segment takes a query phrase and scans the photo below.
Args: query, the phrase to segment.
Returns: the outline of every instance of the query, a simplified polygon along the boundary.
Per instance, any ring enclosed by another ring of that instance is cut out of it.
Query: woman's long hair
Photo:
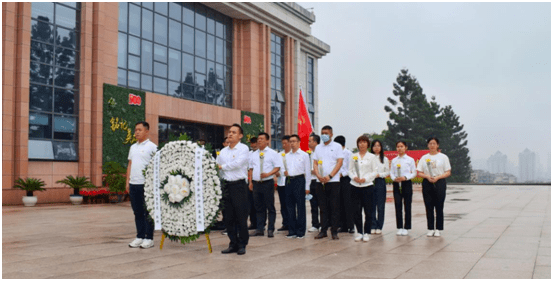
[[[374,145],[378,142],[381,148],[379,155],[379,156],[381,163],[384,163],[384,158],[383,145],[380,140],[374,140],[372,143],[371,148],[371,152],[374,153],[373,149]]]

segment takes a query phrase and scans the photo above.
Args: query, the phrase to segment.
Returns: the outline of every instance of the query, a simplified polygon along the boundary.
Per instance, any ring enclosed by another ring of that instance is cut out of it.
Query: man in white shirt
[[[319,231],[320,227],[319,218],[319,202],[318,197],[316,193],[317,182],[317,178],[313,169],[311,171],[310,189],[310,193],[312,197],[310,201],[312,221],[312,227],[307,231],[311,232],[315,232]],[[312,134],[309,138],[309,144],[310,154],[310,159],[311,168],[313,168],[313,162],[312,158],[318,144],[320,144],[320,138],[317,134]]]
[[[340,193],[341,200],[340,201],[340,232],[345,232],[354,233],[353,209],[352,192],[350,183],[351,179],[349,176],[349,164],[353,153],[345,147],[346,140],[345,137],[340,135],[335,138],[334,141],[341,145],[343,150],[344,156],[344,161],[339,173],[341,174],[340,180],[340,184],[341,188]]]
[[[286,206],[288,210],[287,214],[289,215],[288,223],[289,231],[287,238],[304,238],[306,230],[306,218],[305,195],[310,193],[310,189],[311,167],[309,155],[300,149],[300,137],[294,133],[290,138],[291,151],[286,154],[286,161],[288,169],[284,172],[289,183],[285,186],[286,200]]]
[[[273,176],[282,168],[282,157],[268,146],[270,138],[267,133],[263,132],[258,134],[258,153],[252,155],[250,159],[249,176],[252,179],[249,184],[249,189],[253,191],[254,203],[257,214],[257,229],[250,235],[255,236],[264,236],[264,230],[266,223],[268,211],[268,238],[274,237],[276,215],[276,211],[274,205],[274,181]]]
[[[253,195],[253,191],[252,191],[248,189],[248,196],[250,209],[249,213],[250,223],[248,229],[256,229],[257,225],[257,216],[254,204]],[[251,150],[249,152],[249,158],[250,160],[251,156],[257,153],[257,137],[254,137],[250,139],[250,146]],[[248,177],[248,183],[251,181],[250,177],[249,179]],[[248,159],[248,163],[249,165],[249,161]]]
[[[135,223],[137,231],[136,239],[128,245],[132,248],[150,248],[154,246],[153,238],[154,224],[149,218],[149,213],[145,205],[144,192],[144,185],[145,179],[142,172],[149,162],[153,155],[157,150],[157,145],[152,142],[148,139],[149,133],[149,124],[144,121],[135,124],[135,136],[137,143],[133,144],[129,151],[127,173],[126,189],[129,193],[131,201],[131,205],[135,218]]]
[[[243,130],[239,124],[233,124],[228,131],[228,138],[229,146],[224,148],[217,159],[217,163],[221,172],[222,178],[224,179],[223,192],[223,217],[230,241],[228,248],[222,251],[223,255],[236,252],[239,256],[245,254],[249,238],[247,227],[248,207],[248,200],[246,179],[248,175],[247,170],[249,154],[249,149],[247,145],[239,143],[243,136]]]
[[[318,145],[313,157],[314,168],[317,178],[318,185],[317,188],[317,194],[319,201],[321,212],[321,219],[322,227],[320,232],[314,239],[321,239],[328,236],[327,232],[330,220],[332,239],[339,239],[337,233],[339,225],[340,195],[340,178],[339,172],[344,160],[342,148],[338,143],[332,141],[332,127],[325,125],[321,131],[321,138],[323,143]],[[322,166],[322,174],[318,167]],[[321,165],[317,163],[322,160]]]
[[[282,170],[276,173],[277,181],[277,188],[279,199],[281,209],[282,223],[282,227],[276,230],[279,231],[285,231],[289,230],[289,224],[288,220],[289,218],[288,209],[286,205],[287,201],[286,200],[286,195],[285,191],[287,182],[286,177],[284,174],[285,167],[283,166]],[[282,158],[282,153],[286,154],[291,151],[290,142],[290,135],[286,135],[282,137],[281,142],[283,149],[279,154]]]

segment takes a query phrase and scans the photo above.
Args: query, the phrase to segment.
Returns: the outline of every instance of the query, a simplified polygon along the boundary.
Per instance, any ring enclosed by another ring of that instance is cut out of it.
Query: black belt
[[[244,184],[245,184],[245,179],[238,179],[240,180],[232,181],[226,181],[226,184],[229,185]]]
[[[301,175],[292,176],[288,176],[289,179],[295,179],[300,177],[304,177],[304,174],[299,174]]]
[[[253,183],[260,184],[273,180],[274,179],[267,179],[269,180],[259,181],[252,180]]]

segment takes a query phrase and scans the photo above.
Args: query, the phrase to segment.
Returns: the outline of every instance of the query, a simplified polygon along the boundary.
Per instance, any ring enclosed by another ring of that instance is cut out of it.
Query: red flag
[[[313,130],[305,103],[302,94],[300,87],[299,99],[298,122],[298,134],[300,138],[301,142],[300,148],[304,151],[309,150],[308,143],[309,137]]]

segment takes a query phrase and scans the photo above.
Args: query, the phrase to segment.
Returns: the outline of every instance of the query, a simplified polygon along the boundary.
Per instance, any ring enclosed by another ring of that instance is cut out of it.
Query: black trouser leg
[[[312,226],[316,228],[320,228],[319,217],[319,202],[316,190],[317,190],[317,184],[316,180],[311,180],[310,189],[310,193],[313,197],[310,201],[311,210],[312,222]]]
[[[282,218],[282,225],[284,226],[288,226],[289,224],[289,220],[288,222],[289,217],[287,205],[286,196],[286,185],[282,186],[278,186],[277,188],[280,204],[280,211]]]
[[[435,206],[436,210],[436,229],[441,230],[445,229],[444,228],[444,204],[446,196],[446,190],[447,188],[445,179],[440,179],[435,183],[436,189],[436,202]]]
[[[319,182],[317,182],[317,197],[319,201],[320,214],[321,218],[321,232],[327,232],[329,225],[329,214],[330,210],[328,202],[327,197],[325,186]]]
[[[350,183],[351,181],[350,177],[348,176],[340,178],[340,195],[341,199],[340,206],[340,225],[343,231],[353,229],[353,215],[352,192],[352,187]]]
[[[364,189],[362,194],[363,202],[363,207],[365,214],[364,234],[365,233],[370,233],[370,231],[372,223],[372,215],[373,193],[373,189],[374,189],[372,185],[369,186],[362,189]]]
[[[427,229],[430,230],[434,230],[434,213],[435,199],[435,195],[434,184],[430,183],[427,179],[423,179],[422,186],[422,192],[426,211],[427,225]]]
[[[145,202],[144,191],[144,184],[137,185],[133,184],[129,184],[131,202],[131,206],[135,217],[135,223],[137,231],[137,238],[146,239],[153,239],[154,223],[149,217],[149,213],[146,206]]]
[[[265,195],[262,184],[253,182],[253,192],[254,204],[256,211],[257,223],[256,230],[261,231],[263,231],[265,227],[266,223],[267,215],[265,203]]]
[[[399,183],[395,182],[393,182],[393,188],[394,202],[396,218],[396,225],[398,229],[404,228],[403,227],[403,222],[402,199],[402,195],[399,188]]]
[[[412,191],[412,183],[409,179],[408,181],[404,181],[401,183],[405,210],[405,223],[404,228],[407,229],[411,229],[411,214],[412,196],[413,192]]]
[[[289,231],[289,235],[305,236],[306,227],[305,198],[305,178],[297,178],[291,180],[290,184],[286,186],[286,193],[287,205],[289,217],[288,223]]]
[[[335,234],[338,230],[339,226],[340,202],[340,191],[341,187],[339,182],[330,182],[325,184],[328,205],[330,213],[330,218],[331,232]]]
[[[224,207],[223,211],[224,215],[224,220],[230,242],[229,247],[234,248],[239,248],[244,247],[248,244],[249,236],[247,227],[248,207],[248,197],[247,192],[248,188],[245,182],[230,184],[225,184],[223,187],[223,197]]]
[[[251,225],[255,227],[257,226],[257,215],[254,203],[253,192],[248,189],[248,199],[250,208],[249,211],[249,216]]]
[[[362,219],[362,207],[361,192],[362,192],[360,188],[353,186],[352,187],[352,197],[354,212],[354,223],[358,233],[363,234]]]
[[[274,204],[274,180],[268,180],[261,183],[254,182],[254,200],[256,208],[257,216],[257,230],[263,231],[266,223],[268,212],[268,230],[274,230],[274,228],[276,217],[276,212]]]
[[[385,208],[386,196],[386,184],[384,178],[377,178],[374,185],[372,206],[372,225],[371,229],[382,229],[384,221]]]

